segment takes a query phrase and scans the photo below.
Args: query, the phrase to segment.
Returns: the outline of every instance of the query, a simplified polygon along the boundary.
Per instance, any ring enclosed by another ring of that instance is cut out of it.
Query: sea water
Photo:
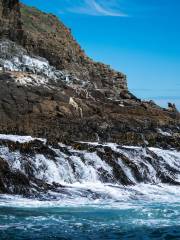
[[[0,240],[11,239],[19,240],[23,239],[30,240],[59,239],[66,240],[107,239],[157,239],[159,240],[164,239],[168,240],[175,239],[180,239],[180,196],[179,187],[174,187],[166,185],[150,185],[142,184],[128,188],[115,185],[102,185],[96,186],[91,184],[83,186],[78,185],[72,187],[68,196],[60,195],[51,193],[50,195],[34,199],[23,198],[19,196],[0,195]],[[99,198],[95,198],[91,193],[88,197],[83,193],[87,190],[94,189],[99,194]]]

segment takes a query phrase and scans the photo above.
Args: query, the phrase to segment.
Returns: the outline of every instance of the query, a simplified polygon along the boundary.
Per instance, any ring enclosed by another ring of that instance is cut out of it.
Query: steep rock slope
[[[7,37],[14,41],[16,41],[25,47],[30,52],[46,58],[52,65],[57,67],[60,70],[65,69],[75,74],[78,78],[90,80],[96,88],[117,90],[118,95],[122,89],[127,90],[126,76],[123,74],[112,70],[107,65],[96,63],[87,57],[76,41],[73,38],[69,29],[53,15],[48,14],[38,11],[37,9],[28,7],[24,5],[20,5],[17,0],[1,0],[1,21],[3,28],[0,35]]]
[[[144,102],[138,99],[128,91],[125,75],[112,70],[107,66],[103,64],[95,63],[86,56],[71,35],[70,31],[54,16],[40,12],[36,9],[21,5],[16,1],[8,1],[0,0],[1,23],[0,62],[1,71],[0,72],[0,128],[1,132],[30,134],[37,136],[43,136],[54,141],[74,141],[78,140],[95,141],[95,140],[116,142],[137,145],[162,146],[167,147],[171,146],[179,148],[179,139],[180,115],[173,106],[169,110],[160,108],[152,102]]]

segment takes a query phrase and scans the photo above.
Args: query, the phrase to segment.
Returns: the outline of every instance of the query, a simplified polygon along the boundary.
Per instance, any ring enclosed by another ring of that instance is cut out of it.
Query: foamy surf
[[[0,195],[0,236],[2,240],[5,240],[7,236],[17,236],[13,239],[35,239],[42,240],[51,238],[52,239],[112,239],[180,239],[180,196],[178,187],[145,185],[144,184],[124,189],[120,186],[97,186],[96,190],[109,196],[106,198],[99,198],[95,199],[81,196],[79,193],[96,186],[88,185],[81,185],[72,186],[73,190],[70,198],[51,192],[50,197],[46,196],[43,198],[30,199],[19,196]]]
[[[33,240],[60,239],[82,240],[87,239],[162,239],[180,239],[180,193],[179,189],[180,177],[180,153],[174,149],[146,148],[135,146],[122,146],[112,143],[78,143],[78,147],[61,144],[54,146],[48,145],[45,139],[39,139],[28,136],[6,135],[0,135],[1,144],[0,149],[0,157],[7,163],[11,173],[19,172],[29,179],[29,189],[24,195],[0,194],[0,239],[5,240],[9,237],[20,240],[27,239]],[[14,185],[15,192],[18,186]],[[45,184],[45,190],[41,188]]]
[[[100,184],[95,184],[91,183],[83,184],[78,183],[70,185],[63,186],[66,191],[59,193],[50,191],[46,194],[42,195],[42,194],[37,197],[26,198],[19,195],[0,195],[0,206],[9,207],[29,208],[52,207],[81,207],[92,206],[100,208],[115,208],[120,209],[124,206],[131,206],[131,207],[139,201],[149,204],[159,203],[164,204],[177,204],[180,208],[180,194],[179,187],[166,185],[162,185],[140,184],[135,186],[127,187],[123,187],[118,185]]]

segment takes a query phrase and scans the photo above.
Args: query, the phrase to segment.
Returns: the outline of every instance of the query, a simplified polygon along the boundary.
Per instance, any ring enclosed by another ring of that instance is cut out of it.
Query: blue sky
[[[180,110],[180,0],[23,0],[27,5],[35,6],[44,11],[56,14],[66,25],[72,29],[73,34],[87,54],[95,60],[104,62],[110,65],[114,68],[121,71],[127,75],[129,88],[134,93],[139,97],[146,99],[153,99],[162,106],[166,106],[168,101],[175,102]]]

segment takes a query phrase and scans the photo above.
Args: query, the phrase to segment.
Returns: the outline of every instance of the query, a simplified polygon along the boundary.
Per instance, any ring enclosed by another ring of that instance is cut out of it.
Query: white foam
[[[163,131],[163,130],[159,128],[160,129],[157,129],[160,134],[164,136],[172,136],[172,134],[166,131]]]
[[[83,151],[74,149],[70,146],[59,144],[61,147],[66,148],[67,153],[59,149],[49,148],[56,154],[52,157],[41,154],[24,155],[17,150],[12,152],[8,147],[2,146],[0,148],[0,157],[7,161],[10,167],[14,170],[19,170],[28,176],[26,171],[28,163],[34,177],[51,184],[54,182],[65,186],[70,195],[68,196],[56,193],[50,193],[56,195],[59,201],[51,204],[62,204],[62,199],[64,199],[64,203],[72,204],[73,200],[77,206],[78,202],[86,204],[90,203],[96,204],[101,202],[116,205],[115,201],[126,201],[130,199],[139,198],[148,199],[152,200],[153,198],[157,201],[176,201],[180,199],[179,187],[175,187],[162,184],[158,171],[169,176],[168,168],[176,169],[177,173],[172,176],[176,181],[180,181],[180,174],[178,173],[180,166],[180,152],[173,150],[164,150],[156,148],[151,148],[147,149],[139,147],[120,147],[119,145],[112,143],[107,143],[102,146],[108,146],[119,155],[112,160],[116,163],[116,169],[119,165],[120,170],[136,185],[129,187],[123,187],[118,181],[114,180],[113,171],[113,167],[109,165],[109,162],[104,160],[98,154],[95,149],[93,152]],[[36,139],[29,136],[5,135],[1,134],[0,139],[15,141],[19,141],[21,143],[32,141]],[[139,184],[138,181],[134,175],[133,169],[135,169],[137,175],[143,179],[144,183]],[[100,146],[102,144],[96,143],[90,143],[88,144]],[[152,152],[158,156],[154,158]],[[37,139],[44,142],[45,142],[45,139]],[[93,194],[98,197],[93,198]]]
[[[40,138],[34,138],[30,136],[26,136],[14,135],[4,134],[0,134],[0,140],[7,140],[15,142],[23,143],[30,142],[36,140],[42,141],[42,142],[46,143],[46,139]]]
[[[84,184],[76,183],[77,184],[72,184],[70,188],[68,189],[71,197],[67,196],[63,196],[62,194],[50,192],[51,196],[54,196],[54,200],[50,199],[44,200],[32,199],[24,198],[20,196],[4,195],[0,195],[0,206],[11,207],[39,208],[50,207],[80,207],[89,206],[98,208],[125,209],[134,209],[143,211],[146,204],[150,205],[155,203],[163,205],[164,204],[171,204],[179,206],[180,198],[180,194],[179,187],[164,185],[139,184],[135,186],[126,188],[121,187],[117,185],[108,185],[99,183],[97,184],[88,183]],[[96,199],[89,197],[84,196],[80,193],[85,190],[90,190],[102,196]]]

